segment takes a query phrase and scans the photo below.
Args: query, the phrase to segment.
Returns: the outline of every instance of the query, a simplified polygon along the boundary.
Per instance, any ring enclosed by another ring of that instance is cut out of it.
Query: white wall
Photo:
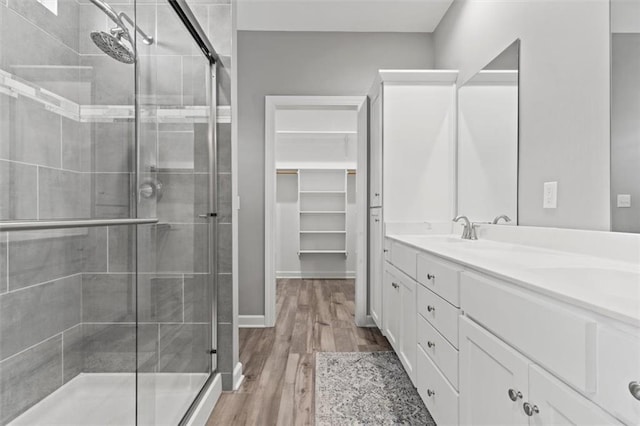
[[[458,210],[469,217],[473,221],[489,221],[501,214],[506,214],[517,224],[517,193],[518,97],[517,74],[512,73],[502,82],[495,82],[500,76],[494,77],[492,82],[475,82],[459,88],[458,99]],[[478,76],[487,75],[485,71]]]
[[[520,75],[520,109],[519,222],[523,225],[548,226],[608,230],[610,225],[609,188],[609,7],[607,0],[538,1],[456,0],[434,33],[437,68],[460,69],[460,82],[466,81],[517,38],[521,38]],[[543,183],[547,181],[558,181],[558,209],[542,209]]]
[[[239,31],[237,35],[238,96],[238,189],[240,204],[238,228],[239,274],[239,309],[241,315],[262,315],[264,309],[264,96],[269,95],[366,95],[372,83],[376,70],[383,68],[418,69],[433,68],[433,52],[430,34],[398,33],[350,33],[252,32]]]

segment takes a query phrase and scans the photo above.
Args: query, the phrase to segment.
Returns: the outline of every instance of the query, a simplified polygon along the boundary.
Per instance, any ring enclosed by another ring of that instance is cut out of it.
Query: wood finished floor
[[[277,319],[275,328],[251,329],[240,329],[240,360],[243,365],[244,381],[238,391],[223,394],[206,425],[283,425],[314,424],[315,352],[338,352],[391,350],[389,343],[377,328],[358,328],[354,322],[354,280],[304,280],[284,279],[277,282]]]

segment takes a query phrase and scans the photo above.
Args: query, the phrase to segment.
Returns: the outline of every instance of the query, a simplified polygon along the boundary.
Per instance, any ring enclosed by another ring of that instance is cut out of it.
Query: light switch
[[[617,197],[617,207],[622,208],[630,208],[631,206],[631,195],[629,194],[618,194]]]
[[[558,182],[544,182],[543,203],[543,208],[548,209],[557,208],[557,194]]]

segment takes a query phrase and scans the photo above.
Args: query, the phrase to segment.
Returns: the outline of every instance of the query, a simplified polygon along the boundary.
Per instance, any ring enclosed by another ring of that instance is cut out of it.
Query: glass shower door
[[[207,213],[214,211],[211,202],[210,120],[211,112],[209,62],[203,55],[168,2],[146,3],[138,2],[136,10],[137,21],[153,31],[155,43],[144,50],[138,61],[138,106],[139,112],[138,217],[158,217],[158,225],[138,229],[137,244],[138,270],[137,299],[138,325],[138,378],[137,391],[138,411],[137,420],[140,425],[177,425],[186,413],[212,372],[213,327],[212,322],[213,287],[212,234],[215,219]]]

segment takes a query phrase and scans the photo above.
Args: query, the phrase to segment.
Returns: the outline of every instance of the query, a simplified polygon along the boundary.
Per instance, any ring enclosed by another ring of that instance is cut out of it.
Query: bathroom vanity
[[[384,309],[384,331],[425,403],[438,425],[473,424],[511,425],[582,424],[638,424],[640,420],[640,304],[640,269],[636,263],[609,259],[584,250],[580,253],[507,241],[505,227],[485,226],[479,231],[484,237],[477,241],[463,240],[457,235],[387,235],[385,240]],[[586,234],[602,234],[615,239],[611,234],[558,230],[560,238],[588,241]],[[639,247],[627,237],[630,248],[629,261]],[[513,234],[537,231],[508,227]]]

